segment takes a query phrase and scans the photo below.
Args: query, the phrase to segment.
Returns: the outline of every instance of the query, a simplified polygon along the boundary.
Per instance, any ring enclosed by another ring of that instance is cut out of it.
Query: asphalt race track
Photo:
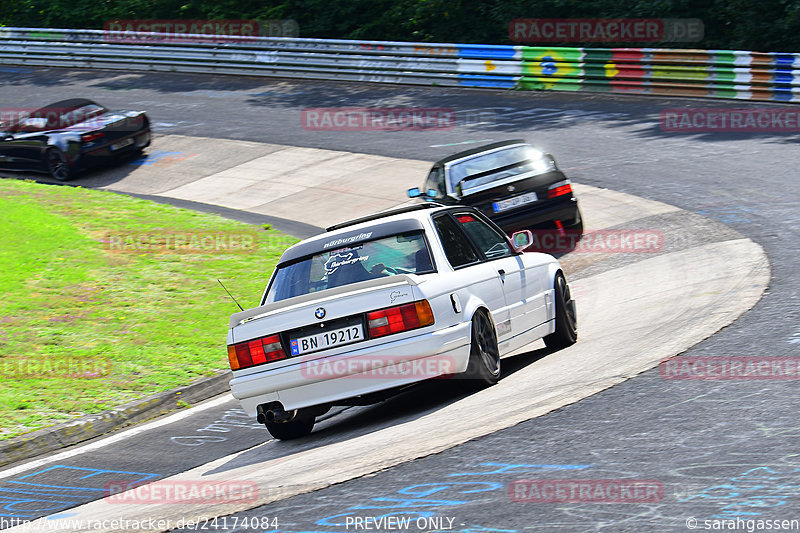
[[[725,308],[749,308],[758,297],[768,269],[756,260],[740,265],[742,257],[757,257],[758,251],[743,235],[763,247],[769,260],[769,287],[755,306],[738,320],[685,352],[682,357],[779,357],[799,355],[798,282],[794,270],[799,228],[796,134],[744,133],[678,134],[661,130],[658,113],[665,108],[747,107],[751,104],[675,99],[412,88],[173,75],[150,75],[18,69],[1,74],[0,95],[5,106],[28,106],[78,94],[109,106],[147,109],[158,136],[148,154],[169,163],[140,171],[137,163],[85,176],[74,183],[161,196],[208,176],[186,177],[179,167],[213,154],[197,137],[229,140],[246,150],[267,150],[222,163],[215,175],[273,152],[248,143],[265,143],[411,160],[402,176],[373,171],[373,188],[394,190],[425,162],[477,143],[522,137],[553,153],[568,175],[584,186],[588,204],[602,205],[603,189],[616,191],[681,208],[651,211],[653,201],[617,206],[621,226],[661,229],[670,247],[654,258],[565,258],[578,294],[581,339],[574,348],[550,355],[539,348],[504,361],[505,378],[494,388],[466,397],[433,382],[375,406],[333,411],[309,438],[294,442],[267,442],[267,432],[246,418],[227,397],[87,445],[0,471],[0,518],[27,519],[57,513],[52,519],[128,516],[160,518],[186,510],[153,505],[82,504],[102,497],[104,483],[145,479],[260,479],[263,506],[204,522],[206,530],[253,531],[526,531],[683,531],[705,527],[704,520],[800,520],[800,457],[794,446],[800,431],[793,409],[798,399],[797,380],[666,380],[656,366],[663,351],[677,353],[689,347],[673,344],[682,335],[706,336],[691,325],[706,323],[710,333],[732,320]],[[319,132],[301,128],[301,109],[326,106],[445,107],[456,109],[464,124],[450,130],[390,132]],[[622,503],[521,502],[532,493],[514,487],[555,485],[555,480],[622,480],[643,480],[659,489],[652,498]],[[299,235],[331,219],[293,221],[283,212],[275,225]],[[341,193],[379,208],[366,182]],[[347,218],[351,205],[334,201],[325,216]],[[404,527],[372,520],[385,516],[410,519]],[[590,319],[605,313],[615,327],[602,327]],[[613,222],[597,213],[599,227],[614,227]],[[735,274],[745,281],[733,288],[725,283]],[[638,299],[661,305],[635,307]],[[335,485],[314,485],[315,476]],[[593,380],[603,370],[610,381]]]

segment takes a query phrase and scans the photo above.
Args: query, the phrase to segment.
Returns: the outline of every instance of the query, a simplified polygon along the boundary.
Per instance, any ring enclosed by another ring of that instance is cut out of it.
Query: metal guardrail
[[[337,40],[171,34],[28,28],[0,28],[0,64],[45,67],[99,68],[121,70],[229,74],[427,85],[579,91],[710,97],[791,102],[800,102],[800,54],[713,50],[681,50],[646,48],[581,48]]]

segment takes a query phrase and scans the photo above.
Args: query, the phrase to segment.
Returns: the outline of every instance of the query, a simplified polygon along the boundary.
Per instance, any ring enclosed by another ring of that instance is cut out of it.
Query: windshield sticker
[[[346,245],[354,242],[360,240],[369,239],[372,235],[372,231],[367,233],[361,233],[357,235],[349,237],[344,238],[336,239],[327,243],[323,245],[323,249],[329,248],[333,246]]]
[[[331,256],[342,254],[348,252],[352,252],[356,251],[361,250],[363,249],[363,245],[358,245],[354,246],[344,247],[330,252],[330,256],[333,257]]]
[[[354,251],[347,251],[345,252],[335,253],[331,255],[324,265],[325,271],[329,275],[337,271],[339,267],[343,266],[352,265],[360,262],[364,262],[369,259],[369,255],[359,257]]]

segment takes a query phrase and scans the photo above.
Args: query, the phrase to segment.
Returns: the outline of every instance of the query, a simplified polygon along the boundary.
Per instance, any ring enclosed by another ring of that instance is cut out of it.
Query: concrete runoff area
[[[757,302],[769,282],[769,263],[761,247],[746,238],[731,238],[649,257],[571,281],[578,305],[579,341],[574,346],[550,354],[503,378],[500,383],[415,419],[275,459],[270,452],[290,445],[273,440],[165,479],[169,480],[252,481],[258,486],[258,501],[235,504],[131,504],[98,500],[70,510],[70,521],[129,520],[144,522],[154,517],[176,521],[222,516],[332,485],[438,452],[544,414],[601,391],[658,365],[661,361],[682,352],[734,321]],[[203,170],[187,158],[174,162],[174,174],[182,174],[184,165],[195,169],[195,180],[175,186],[175,179],[159,187],[145,164],[106,189],[164,196],[230,207],[254,204],[253,193],[280,190],[281,197],[249,206],[249,210],[294,218],[320,227],[402,203],[405,189],[422,184],[429,163],[305,148],[263,146],[263,153],[246,142],[249,159],[227,170]],[[575,184],[588,232],[680,211],[676,207],[626,194]],[[169,136],[156,139],[154,149],[171,151],[172,142],[186,142],[184,137]],[[236,155],[235,141],[207,140],[215,149]],[[369,205],[364,205],[359,187],[369,187]],[[492,417],[474,416],[488,405],[492,406]],[[383,190],[368,180],[391,180]],[[688,219],[682,231],[689,233],[695,230]],[[191,146],[201,146],[206,140],[195,139]],[[343,164],[341,173],[334,170],[337,161]],[[309,166],[332,167],[310,170]]]
[[[102,178],[91,175],[85,181],[87,185],[128,193],[144,194],[244,210],[322,227],[412,201],[406,197],[407,188],[422,185],[430,166],[428,162],[310,148],[305,148],[218,139],[167,135],[155,138],[144,159],[130,162],[104,172]]]
[[[414,202],[405,195],[408,188],[421,187],[431,166],[430,162],[319,149],[175,135],[156,136],[144,160],[130,162],[104,171],[101,178],[92,175],[80,180],[85,185],[133,194],[156,196],[241,210],[283,218],[323,228],[350,219]],[[579,184],[572,184],[583,211],[586,230],[606,228],[643,217],[675,211],[676,207],[622,193]]]

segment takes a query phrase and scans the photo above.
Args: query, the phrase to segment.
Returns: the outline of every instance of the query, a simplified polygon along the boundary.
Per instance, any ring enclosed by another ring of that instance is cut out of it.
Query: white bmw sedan
[[[259,307],[233,314],[227,339],[229,360],[233,371],[232,392],[250,416],[254,416],[278,439],[298,438],[311,432],[316,418],[335,405],[358,405],[378,400],[399,388],[430,378],[449,377],[474,386],[493,385],[501,377],[500,359],[542,337],[549,348],[558,349],[574,343],[577,338],[575,305],[558,260],[547,254],[522,252],[533,240],[529,231],[516,232],[510,239],[486,217],[473,208],[422,204],[374,215],[328,228],[327,232],[294,245],[284,252],[270,279]]]

